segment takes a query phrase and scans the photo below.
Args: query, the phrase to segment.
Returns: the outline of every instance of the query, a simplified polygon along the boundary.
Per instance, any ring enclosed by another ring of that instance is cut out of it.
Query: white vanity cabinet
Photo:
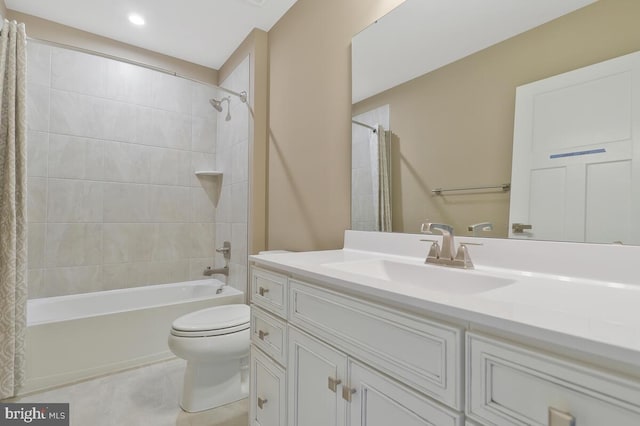
[[[414,426],[459,426],[463,425],[461,414],[446,408],[415,391],[323,342],[293,327],[289,327],[290,348],[288,376],[289,426],[387,426],[391,425]]]
[[[254,347],[251,351],[250,358],[251,381],[250,382],[250,426],[284,425],[286,420],[286,378],[284,369],[267,357],[259,350]]]
[[[281,271],[271,263],[268,270],[256,265],[252,266],[252,371],[251,412],[252,426],[556,426],[640,426],[640,370],[632,357],[618,366],[601,348],[594,346],[599,353],[578,346],[570,348],[513,330],[513,323],[494,318],[491,326],[465,318],[465,310],[452,310],[449,316],[435,315],[428,309],[402,308],[414,301],[404,295],[401,301],[367,296],[367,281],[360,282],[356,293],[347,281],[338,282],[315,272],[299,273],[295,268]]]
[[[461,328],[426,319],[378,304],[368,302],[289,277],[285,274],[253,265],[251,272],[252,314],[251,321],[252,356],[251,365],[250,417],[252,426],[286,425],[291,426],[378,426],[401,425],[462,426],[464,421],[462,398],[463,394],[463,332]]]
[[[288,280],[286,275],[254,267],[251,270],[250,282],[251,298],[251,324],[250,387],[249,404],[250,426],[285,426],[287,417],[286,378],[286,354],[287,348],[286,311]]]
[[[467,414],[486,425],[510,426],[514,425],[567,426],[640,426],[640,382],[619,376],[588,365],[570,361],[536,350],[509,343],[476,333],[467,333]]]

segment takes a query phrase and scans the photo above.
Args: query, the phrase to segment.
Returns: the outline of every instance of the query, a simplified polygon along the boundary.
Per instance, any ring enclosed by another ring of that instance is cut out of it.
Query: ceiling
[[[8,9],[32,15],[109,38],[215,69],[220,68],[254,27],[268,31],[297,0],[190,0],[182,2],[166,0],[5,0]],[[128,19],[129,13],[138,13],[144,17],[146,24],[140,27],[133,26]]]

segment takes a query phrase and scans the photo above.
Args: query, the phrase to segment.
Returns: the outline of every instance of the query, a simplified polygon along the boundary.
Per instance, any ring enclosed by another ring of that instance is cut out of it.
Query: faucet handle
[[[230,242],[228,241],[224,241],[223,246],[223,247],[218,248],[217,247],[216,252],[221,253],[226,253],[230,252],[231,248]]]
[[[438,240],[426,239],[422,239],[419,241],[426,242],[432,242],[429,252],[425,261],[425,263],[430,263],[429,259],[433,260],[437,260],[440,256],[440,249],[439,242]]]
[[[474,269],[474,266],[471,260],[470,256],[468,252],[467,246],[473,245],[476,246],[481,246],[484,244],[480,243],[460,242],[454,261],[457,265],[459,267],[466,269]]]

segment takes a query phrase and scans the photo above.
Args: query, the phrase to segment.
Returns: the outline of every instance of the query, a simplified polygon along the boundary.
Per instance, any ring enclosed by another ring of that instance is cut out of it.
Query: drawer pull
[[[560,411],[551,407],[549,409],[549,413],[548,426],[576,426],[576,422],[574,417],[571,414]]]
[[[269,334],[269,333],[262,330],[259,330],[258,332],[258,336],[260,340],[264,340],[266,336],[270,335]]]
[[[265,405],[268,401],[265,397],[265,399],[258,397],[258,399],[257,403],[259,408],[262,409],[263,409],[264,403]]]
[[[356,393],[356,389],[354,388],[350,388],[346,386],[343,386],[342,391],[342,397],[345,401],[350,402],[351,402],[352,398],[352,395]]]
[[[266,295],[264,294],[269,292],[269,288],[259,287],[258,294],[259,292],[259,295],[264,297]]]
[[[336,378],[330,377],[328,379],[328,387],[332,392],[336,393],[337,391],[337,387],[340,383],[341,385],[341,380]]]

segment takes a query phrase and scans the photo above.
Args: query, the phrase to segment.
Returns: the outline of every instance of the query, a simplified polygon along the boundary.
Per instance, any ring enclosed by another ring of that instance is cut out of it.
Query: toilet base
[[[240,359],[233,359],[222,362],[218,361],[213,363],[199,362],[187,362],[184,378],[183,390],[180,402],[181,408],[187,412],[197,412],[211,409],[243,399],[248,397],[248,357]]]

